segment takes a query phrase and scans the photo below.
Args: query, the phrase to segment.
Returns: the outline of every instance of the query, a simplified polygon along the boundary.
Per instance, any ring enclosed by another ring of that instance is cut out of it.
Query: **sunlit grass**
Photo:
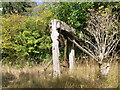
[[[52,75],[52,65],[46,70],[48,71],[43,72],[43,66],[38,65],[33,67],[25,66],[24,68],[20,68],[18,69],[14,67],[12,67],[5,65],[3,67],[3,87],[12,88],[117,88],[118,86],[118,63],[114,62],[112,65],[110,72],[110,73],[106,79],[101,79],[98,74],[98,67],[95,63],[91,63],[87,65],[88,64],[76,64],[76,66],[73,72],[71,73],[70,74],[69,69],[63,69],[65,68],[61,67],[61,76],[57,78],[53,78]]]

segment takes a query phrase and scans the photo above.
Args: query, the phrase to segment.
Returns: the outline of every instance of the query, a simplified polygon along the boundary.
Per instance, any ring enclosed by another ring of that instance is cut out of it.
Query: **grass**
[[[60,77],[53,78],[52,75],[52,65],[46,70],[48,71],[43,72],[43,66],[36,66],[32,67],[26,66],[24,68],[20,68],[18,69],[14,67],[5,65],[3,66],[2,77],[2,84],[3,88],[117,88],[118,86],[118,63],[116,62],[115,61],[112,65],[110,72],[110,73],[106,79],[103,79],[99,77],[98,72],[98,67],[95,63],[85,64],[76,64],[75,70],[71,73],[70,74],[69,69],[64,69],[62,66],[61,69],[62,73]]]

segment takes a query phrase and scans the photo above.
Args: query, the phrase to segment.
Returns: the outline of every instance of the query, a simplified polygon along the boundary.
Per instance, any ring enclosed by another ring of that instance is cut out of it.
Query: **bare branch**
[[[115,42],[114,45],[113,44],[107,53],[108,54],[110,54],[117,46],[120,40],[116,40],[116,44]]]
[[[82,38],[82,40],[89,44],[96,50],[98,49],[97,46],[90,40],[90,38],[86,36],[86,37]],[[86,37],[87,37],[87,38]]]
[[[70,40],[72,42],[79,48],[83,51],[85,52],[96,60],[99,60],[97,58],[85,49],[81,46],[74,40],[71,40],[69,37],[68,40]]]

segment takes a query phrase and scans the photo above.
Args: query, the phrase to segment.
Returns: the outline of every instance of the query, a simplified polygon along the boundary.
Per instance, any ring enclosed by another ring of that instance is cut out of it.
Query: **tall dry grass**
[[[46,70],[48,71],[43,72],[43,66],[38,65],[33,67],[25,66],[24,68],[20,68],[18,69],[14,67],[5,65],[3,65],[2,77],[2,81],[3,87],[12,88],[117,88],[118,86],[118,64],[119,63],[115,62],[112,63],[110,73],[106,79],[103,79],[99,77],[98,68],[97,64],[92,62],[85,64],[80,63],[76,63],[76,65],[74,71],[70,73],[69,70],[70,69],[66,69],[62,67],[61,68],[61,76],[56,78],[53,78],[52,75],[52,65]]]

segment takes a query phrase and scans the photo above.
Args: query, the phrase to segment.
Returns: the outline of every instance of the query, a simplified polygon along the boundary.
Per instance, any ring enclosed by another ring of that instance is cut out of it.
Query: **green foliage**
[[[44,26],[48,24],[41,23],[43,22],[39,20],[39,16],[37,19],[32,17],[32,18],[27,19],[25,22],[25,26],[26,26],[24,31],[18,35],[16,35],[16,41],[14,42],[18,43],[21,42],[21,45],[16,46],[16,50],[18,50],[18,54],[20,50],[24,51],[22,53],[23,56],[31,56],[33,58],[38,59],[42,61],[41,59],[45,58],[48,51],[49,53],[50,51],[51,45],[51,41],[49,36],[50,36],[48,31],[45,31],[46,26]]]
[[[73,27],[77,29],[80,28],[84,27],[87,16],[88,18],[87,9],[90,8],[92,5],[92,3],[88,3],[74,2],[75,3],[67,2],[63,2],[61,3],[53,3],[54,7],[53,5],[53,10],[54,14],[58,17],[57,18],[67,23]]]
[[[38,14],[40,15],[33,17],[24,16],[18,15],[10,15],[10,17],[5,18],[1,19],[4,21],[2,22],[3,28],[2,26],[3,32],[3,40],[2,38],[3,46],[3,52],[2,50],[3,58],[3,62],[10,62],[20,64],[20,62],[30,61],[31,62],[33,61],[38,62],[48,60],[50,59],[51,51],[51,47],[50,30],[48,28],[49,23],[53,16],[53,15],[47,8],[46,11],[41,13]]]
[[[32,2],[33,3],[29,2],[2,2],[2,6],[3,10],[2,9],[2,14],[22,14],[28,11],[27,10],[26,8],[29,8],[33,6],[35,4]]]
[[[2,51],[3,49],[2,54],[3,58],[5,56],[7,58],[15,58],[11,56],[14,56],[15,51],[12,45],[13,44],[15,40],[14,36],[15,34],[20,32],[20,27],[21,29],[20,25],[22,24],[25,17],[12,15],[11,17],[6,18],[2,18],[2,35],[3,33],[2,38],[2,49],[3,47]]]
[[[89,9],[93,7],[93,3],[91,2],[84,3],[80,2],[71,2],[73,3],[69,2],[63,2],[59,3],[53,3],[53,4],[51,8],[52,12],[56,15],[57,19],[59,19],[63,21],[71,26],[76,29],[78,33],[77,33],[78,35],[81,31],[82,30],[83,30],[86,25],[86,21],[89,16],[88,9]]]

